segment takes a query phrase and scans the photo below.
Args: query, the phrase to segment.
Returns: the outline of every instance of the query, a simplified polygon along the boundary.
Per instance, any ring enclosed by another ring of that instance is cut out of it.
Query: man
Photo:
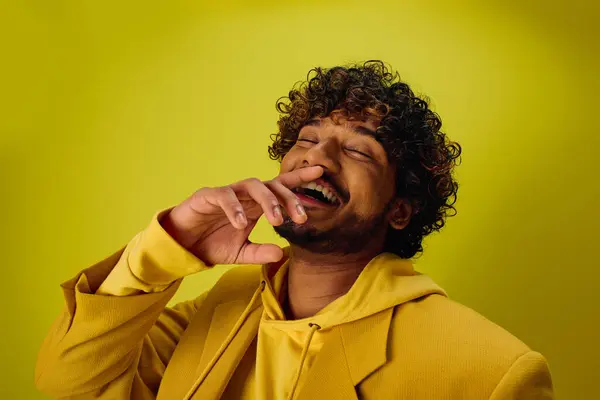
[[[62,284],[67,305],[42,345],[36,369],[36,383],[40,390],[56,398],[83,399],[359,399],[552,399],[552,384],[545,359],[510,334],[474,312],[448,299],[443,290],[427,277],[414,271],[409,259],[422,250],[422,237],[443,227],[447,213],[453,211],[458,186],[451,173],[460,156],[460,147],[441,132],[441,121],[418,96],[380,61],[347,67],[316,68],[305,82],[276,104],[281,114],[270,155],[281,162],[280,176],[268,181],[249,179],[223,187],[200,189],[180,205],[161,213],[121,251]],[[231,269],[210,291],[172,308],[164,308],[184,276],[207,269],[215,264],[257,264]],[[247,238],[262,214],[291,245],[283,250],[274,244],[252,244]]]

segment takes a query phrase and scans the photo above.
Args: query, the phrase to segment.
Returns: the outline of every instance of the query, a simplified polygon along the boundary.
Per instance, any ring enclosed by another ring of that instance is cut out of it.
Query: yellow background
[[[1,399],[42,399],[33,386],[33,367],[38,346],[63,302],[58,284],[122,245],[148,222],[154,212],[180,201],[200,186],[221,185],[250,176],[269,178],[278,168],[268,157],[266,150],[277,116],[273,103],[311,68],[380,57],[396,67],[416,91],[430,96],[448,134],[464,146],[463,164],[458,174],[461,183],[459,213],[441,234],[432,237],[417,265],[447,289],[451,296],[484,314],[548,356],[558,395],[564,399],[596,399],[600,367],[598,280],[600,276],[597,248],[599,215],[598,140],[598,9],[593,0],[556,2],[486,1],[372,1],[232,2],[172,1],[24,1],[3,3],[0,20],[1,68],[0,164],[2,221],[2,364],[0,394]],[[192,297],[216,279],[220,269],[187,280],[175,300]],[[262,224],[253,236],[258,240],[274,240],[270,227]]]

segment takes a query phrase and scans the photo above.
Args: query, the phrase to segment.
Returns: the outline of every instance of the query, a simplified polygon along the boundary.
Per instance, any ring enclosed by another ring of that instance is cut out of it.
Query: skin
[[[377,129],[377,123],[371,119],[365,122],[342,119],[334,122],[329,118],[314,120],[302,128],[296,143],[284,157],[281,164],[280,173],[285,173],[307,166],[322,166],[324,174],[350,197],[337,208],[315,207],[303,202],[308,218],[305,224],[316,230],[326,230],[344,222],[345,218],[352,213],[367,221],[382,213],[388,203],[394,200],[395,190],[395,166],[389,163],[385,150],[368,132]],[[410,209],[405,202],[397,200],[385,216],[386,224],[371,235],[371,239],[357,252],[341,256],[337,254],[318,254],[291,243],[287,291],[286,315],[292,319],[310,317],[348,291],[368,262],[382,251],[388,224],[395,229],[404,228],[409,222]]]

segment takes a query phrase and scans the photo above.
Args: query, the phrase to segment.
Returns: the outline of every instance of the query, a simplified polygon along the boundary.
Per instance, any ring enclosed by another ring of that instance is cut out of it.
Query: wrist
[[[178,226],[173,217],[173,213],[176,209],[171,209],[159,218],[158,221],[164,231],[183,247],[188,251],[194,243],[194,240],[188,234],[187,236],[185,232],[182,228]]]

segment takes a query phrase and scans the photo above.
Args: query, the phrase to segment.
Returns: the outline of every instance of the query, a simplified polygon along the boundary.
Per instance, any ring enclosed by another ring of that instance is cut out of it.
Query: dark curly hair
[[[423,251],[422,241],[425,236],[444,227],[446,217],[457,214],[454,206],[459,186],[453,176],[453,169],[460,161],[461,148],[459,144],[449,140],[441,130],[442,123],[438,115],[429,108],[428,99],[416,96],[407,84],[401,81],[398,73],[391,70],[382,61],[372,60],[361,64],[325,69],[318,67],[309,72],[306,81],[300,82],[284,97],[277,100],[276,107],[280,114],[277,133],[272,135],[273,142],[269,149],[270,158],[280,161],[296,142],[299,132],[306,122],[314,118],[342,114],[347,118],[364,121],[370,117],[380,121],[375,137],[387,152],[388,159],[396,165],[396,197],[407,199],[412,207],[412,215],[409,223],[403,230],[389,229],[386,237],[384,251],[395,253],[403,258],[410,258]]]

